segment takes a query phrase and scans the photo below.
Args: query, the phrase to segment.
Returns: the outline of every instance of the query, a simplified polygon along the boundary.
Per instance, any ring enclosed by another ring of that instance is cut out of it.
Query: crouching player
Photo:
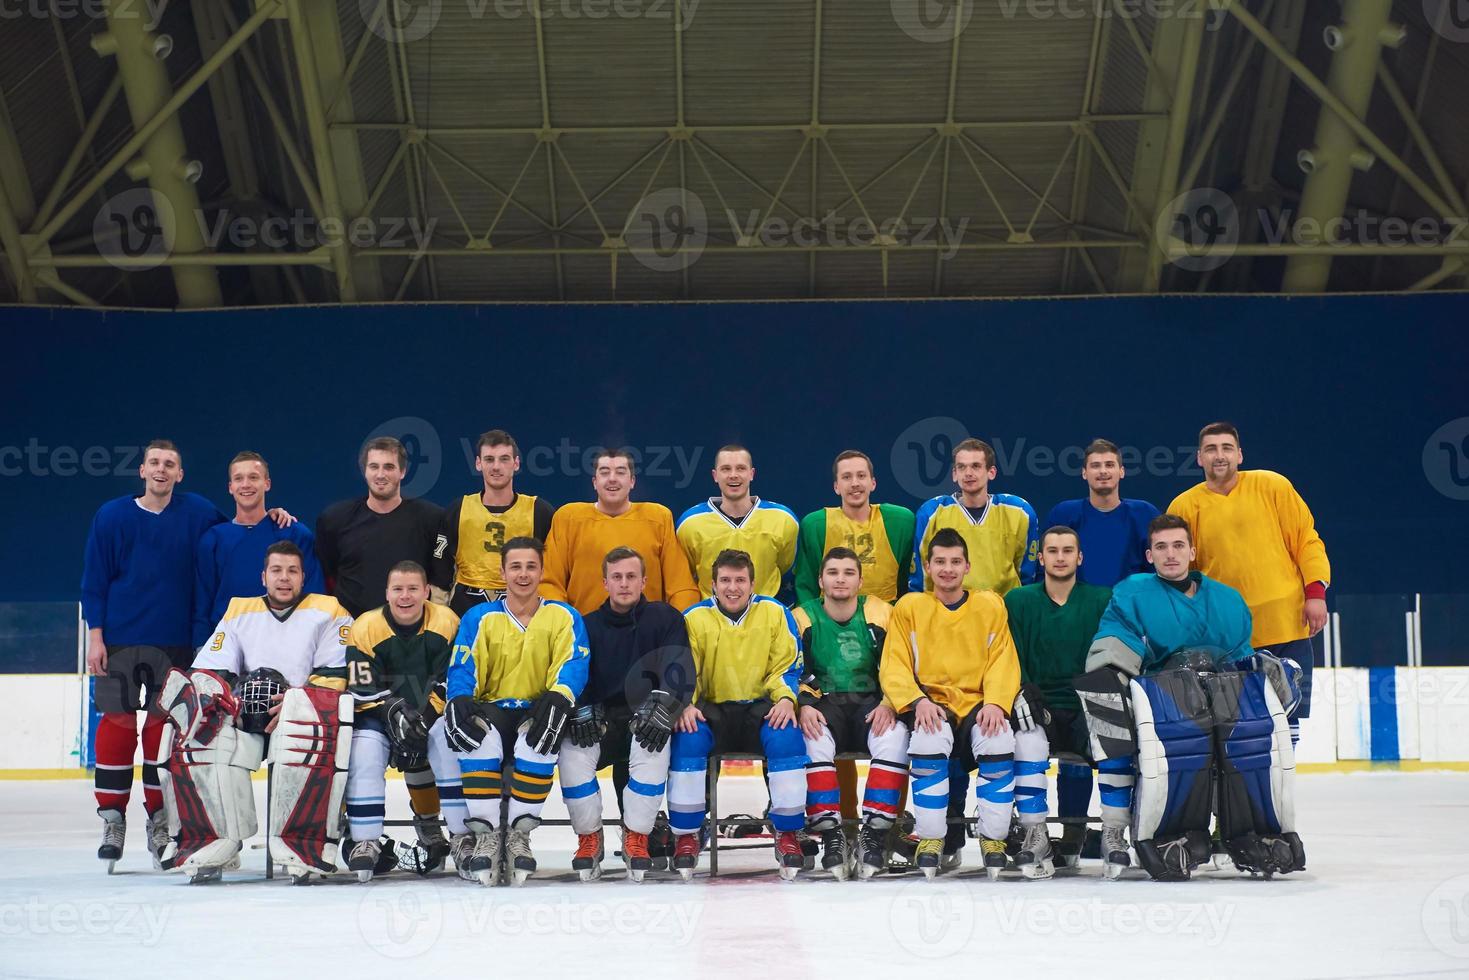
[[[886,735],[894,745],[905,744],[906,733],[878,686],[878,665],[892,607],[874,596],[860,594],[864,574],[858,554],[845,546],[830,549],[821,561],[818,583],[822,598],[808,599],[793,610],[806,663],[806,675],[801,687],[799,717],[807,754],[807,831],[823,840],[822,868],[844,881],[853,869],[853,857],[842,825],[835,755],[850,752],[869,753],[871,761],[863,804],[863,831],[858,850],[882,850],[907,782],[907,764],[883,757],[874,746]]]
[[[668,777],[671,729],[694,691],[694,664],[683,616],[669,604],[644,598],[648,570],[640,553],[621,546],[607,553],[602,563],[606,601],[584,618],[591,651],[588,682],[564,738],[558,763],[563,794],[579,844],[572,865],[584,881],[598,879],[603,848],[601,793],[596,771],[603,765],[612,765],[623,819],[623,857],[633,881],[640,881],[653,864],[649,846]]]
[[[460,624],[448,669],[446,713],[430,729],[429,757],[451,835],[451,853],[460,876],[490,886],[505,876],[518,887],[537,869],[529,840],[550,790],[561,737],[573,704],[586,685],[588,666],[588,643],[583,621],[572,606],[539,597],[544,549],[537,539],[519,536],[506,542],[500,556],[507,591],[505,598],[471,607]]]
[[[1287,714],[1299,696],[1299,666],[1251,649],[1252,616],[1239,592],[1189,568],[1195,556],[1188,523],[1176,515],[1163,515],[1150,522],[1148,558],[1156,572],[1131,576],[1116,585],[1087,659],[1088,674],[1076,680],[1097,759],[1120,760],[1124,767],[1102,775],[1104,850],[1108,877],[1117,877],[1129,861],[1121,835],[1130,818],[1134,847],[1144,869],[1156,880],[1183,880],[1212,857],[1209,827],[1211,800],[1216,804],[1219,838],[1236,867],[1255,873],[1284,873],[1304,869],[1304,850],[1294,828],[1293,798],[1294,764]],[[1139,778],[1133,799],[1134,757]]]
[[[917,847],[914,862],[930,878],[940,869],[947,819],[950,756],[955,750],[955,728],[961,743],[968,742],[978,767],[977,817],[985,868],[993,880],[1006,865],[1005,847],[1014,799],[1013,765],[1016,741],[1008,714],[1020,689],[1020,669],[1002,598],[990,591],[967,592],[963,584],[970,569],[966,543],[959,533],[946,527],[931,535],[923,570],[933,585],[932,593],[914,592],[902,597],[894,608],[880,666],[881,689],[912,731],[906,745],[900,745],[902,726],[895,726],[885,738],[874,738],[874,755],[884,759],[910,761]]]
[[[165,733],[169,778],[164,785],[173,840],[162,856],[164,868],[180,868],[196,883],[218,879],[224,870],[238,869],[241,845],[258,830],[250,775],[264,760],[269,736],[270,804],[267,818],[268,854],[298,882],[335,868],[353,716],[351,697],[345,694],[345,657],[352,619],[333,597],[303,593],[303,556],[295,544],[284,540],[268,547],[263,574],[264,597],[235,598],[187,673],[176,669],[169,674],[158,704],[173,729]]]
[[[746,552],[728,549],[720,552],[711,564],[713,595],[684,613],[697,676],[693,702],[683,711],[674,729],[668,791],[669,820],[676,837],[674,866],[687,881],[696,867],[707,808],[707,768],[712,753],[757,752],[764,757],[770,792],[769,818],[776,835],[776,852],[782,878],[792,881],[804,862],[798,834],[804,822],[806,752],[796,717],[797,689],[803,668],[795,620],[775,598],[753,594],[754,564]]]
[[[1076,530],[1059,525],[1046,530],[1039,541],[1044,581],[1010,590],[1004,597],[1010,629],[1020,660],[1022,687],[1011,716],[1016,733],[1016,809],[1026,835],[1014,862],[1027,877],[1049,877],[1052,869],[1051,843],[1044,823],[1048,812],[1046,775],[1052,753],[1066,753],[1090,761],[1088,734],[1072,679],[1083,672],[1087,654],[1111,594],[1110,589],[1081,581],[1077,573],[1083,559]],[[1082,847],[1092,782],[1090,765],[1062,761],[1057,782],[1059,817],[1067,819],[1055,863],[1075,869]]]
[[[445,675],[460,619],[446,606],[430,603],[427,571],[415,561],[402,561],[388,573],[385,605],[359,616],[352,625],[347,653],[349,690],[354,699],[354,725],[346,801],[349,833],[353,842],[348,853],[348,867],[365,883],[379,870],[392,870],[391,853],[384,854],[381,841],[385,811],[386,770],[389,765],[401,771],[409,792],[419,850],[407,864],[423,874],[438,868],[448,855],[448,844],[440,827],[438,797],[428,759],[428,731],[443,712],[445,701]]]

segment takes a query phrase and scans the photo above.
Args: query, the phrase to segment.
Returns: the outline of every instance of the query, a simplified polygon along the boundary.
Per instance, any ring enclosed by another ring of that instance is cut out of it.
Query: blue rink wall
[[[1305,298],[1204,296],[993,301],[643,305],[443,305],[241,310],[196,313],[7,309],[0,317],[11,358],[0,394],[0,479],[6,510],[0,589],[0,673],[28,676],[76,671],[80,559],[91,515],[105,499],[136,490],[141,445],[160,435],[184,448],[185,488],[206,494],[228,512],[225,464],[238,449],[257,449],[272,464],[272,501],[311,522],[329,501],[363,492],[355,454],[370,435],[402,437],[413,455],[406,491],[442,503],[479,485],[470,463],[475,435],[494,425],[512,430],[523,448],[522,488],[557,502],[588,498],[591,457],[598,445],[630,445],[642,456],[637,498],[661,500],[677,513],[713,492],[709,472],[718,445],[739,440],[755,451],[756,491],[801,513],[832,502],[829,461],[842,448],[862,448],[874,458],[881,499],[912,505],[948,487],[947,452],[966,433],[990,440],[1000,459],[995,489],[1026,496],[1042,518],[1055,501],[1081,495],[1081,446],[1101,435],[1125,446],[1126,494],[1165,504],[1200,477],[1192,455],[1198,427],[1220,417],[1240,425],[1247,464],[1287,473],[1313,509],[1333,564],[1332,605],[1341,622],[1335,663],[1393,673],[1394,666],[1469,664],[1469,502],[1469,294]],[[1353,732],[1343,758],[1411,758],[1422,720],[1405,718],[1396,686],[1362,681],[1361,712],[1334,726],[1332,743]],[[58,752],[80,751],[73,738],[45,739]],[[1469,701],[1456,681],[1439,700]]]

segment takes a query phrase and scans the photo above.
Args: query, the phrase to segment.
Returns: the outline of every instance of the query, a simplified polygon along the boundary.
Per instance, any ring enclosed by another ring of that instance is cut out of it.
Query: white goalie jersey
[[[334,597],[308,593],[291,609],[280,614],[269,607],[264,597],[234,598],[212,636],[199,651],[193,666],[197,669],[226,670],[240,676],[260,667],[278,670],[292,687],[304,686],[315,676],[345,678],[346,656],[352,618]],[[341,687],[345,680],[339,680],[326,686]]]

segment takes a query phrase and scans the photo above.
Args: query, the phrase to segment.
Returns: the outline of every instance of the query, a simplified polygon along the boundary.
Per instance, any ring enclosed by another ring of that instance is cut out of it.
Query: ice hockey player
[[[591,653],[588,680],[562,743],[558,764],[563,796],[579,843],[572,865],[584,882],[599,878],[604,851],[599,767],[611,765],[623,820],[622,854],[632,880],[640,882],[654,863],[649,848],[669,772],[669,741],[673,726],[694,693],[694,665],[683,615],[669,604],[645,598],[647,569],[641,553],[621,546],[607,553],[602,563],[607,599],[584,618]]]
[[[302,593],[303,557],[296,544],[284,540],[268,547],[262,579],[265,596],[234,599],[187,673],[176,669],[169,674],[158,704],[172,728],[165,733],[169,779],[164,784],[173,841],[163,856],[165,868],[180,868],[196,883],[218,879],[223,871],[238,868],[241,845],[257,832],[251,774],[270,753],[270,804],[267,820],[268,857],[298,882],[335,869],[353,714],[351,699],[345,692],[345,656],[352,618],[333,597]]]
[[[776,852],[781,878],[792,881],[804,862],[798,833],[804,825],[806,751],[796,719],[797,691],[803,668],[797,628],[791,615],[775,598],[754,594],[755,565],[744,551],[725,549],[710,564],[714,595],[684,612],[697,675],[693,702],[683,711],[674,729],[668,791],[669,818],[676,838],[675,867],[687,881],[696,868],[707,809],[707,770],[711,753],[758,752],[764,759],[770,794],[769,820],[776,835]]]
[[[347,652],[348,689],[354,699],[354,724],[346,800],[348,827],[352,842],[346,863],[362,882],[370,880],[383,857],[382,833],[385,814],[386,768],[391,766],[401,771],[408,789],[418,843],[423,850],[415,869],[424,874],[441,866],[448,854],[448,843],[440,826],[439,801],[428,759],[428,732],[445,708],[445,675],[460,620],[448,607],[431,603],[427,569],[410,560],[396,564],[388,574],[385,604],[362,615],[353,622]]]
[[[817,584],[822,598],[809,599],[793,609],[807,670],[801,686],[799,718],[807,754],[807,831],[822,840],[821,868],[846,881],[855,861],[842,824],[835,756],[840,753],[867,753],[872,757],[862,806],[866,838],[858,846],[880,848],[893,823],[907,779],[907,765],[881,756],[874,748],[875,742],[901,726],[891,705],[884,700],[878,682],[878,667],[892,606],[875,596],[862,594],[863,565],[856,551],[835,546],[822,558]]]
[[[506,597],[470,608],[460,624],[447,673],[447,710],[430,731],[429,757],[452,838],[450,851],[461,876],[490,887],[505,878],[518,887],[537,869],[529,841],[550,790],[564,726],[587,681],[589,646],[582,617],[569,605],[539,597],[544,546],[535,538],[520,537],[507,540],[500,554]]]
[[[970,571],[966,541],[957,531],[945,527],[931,535],[923,569],[932,586],[932,592],[912,592],[898,600],[892,615],[880,667],[880,685],[911,733],[903,746],[900,727],[874,742],[874,757],[909,762],[918,843],[914,862],[930,879],[938,872],[942,859],[948,807],[950,755],[956,751],[955,740],[968,744],[978,768],[977,818],[985,869],[993,880],[1006,865],[1005,846],[1013,806],[1015,737],[1008,714],[1020,689],[1020,669],[1002,598],[990,591],[968,592],[963,584]],[[863,849],[861,872],[881,863],[881,855]]]
[[[1123,579],[1114,589],[1088,657],[1088,672],[1076,685],[1087,717],[1095,757],[1100,761],[1106,874],[1116,878],[1129,863],[1122,835],[1130,820],[1135,851],[1143,868],[1156,880],[1182,880],[1211,858],[1209,819],[1213,801],[1220,840],[1237,869],[1269,875],[1304,869],[1304,851],[1293,824],[1294,759],[1286,715],[1299,695],[1299,666],[1250,648],[1251,614],[1239,592],[1189,568],[1195,554],[1186,520],[1170,513],[1150,522],[1148,558],[1156,571]],[[1134,757],[1141,771],[1133,799]]]

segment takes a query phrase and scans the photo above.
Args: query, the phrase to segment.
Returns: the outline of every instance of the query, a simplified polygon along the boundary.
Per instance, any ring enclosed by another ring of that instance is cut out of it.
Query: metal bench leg
[[[710,839],[710,877],[718,877],[718,850],[720,837],[719,812],[717,797],[718,780],[722,763],[718,755],[711,758],[707,772],[707,802],[709,815]]]

